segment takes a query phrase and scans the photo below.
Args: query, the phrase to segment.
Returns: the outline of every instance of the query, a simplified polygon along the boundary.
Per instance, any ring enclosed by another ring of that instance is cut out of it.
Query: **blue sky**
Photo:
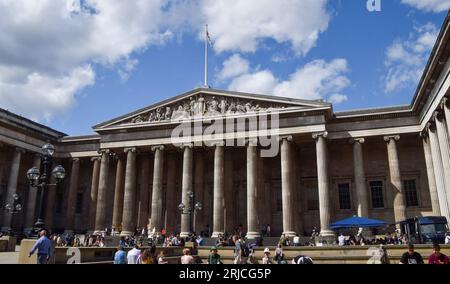
[[[55,9],[56,1],[44,0],[37,6],[29,1],[15,5],[0,0],[0,55],[0,74],[0,106],[72,135],[92,134],[91,126],[193,89],[203,84],[203,58],[202,25],[208,21],[214,46],[210,49],[209,84],[215,88],[312,99],[322,98],[333,102],[335,111],[374,107],[409,104],[417,87],[417,83],[448,9],[450,1],[381,0],[382,10],[378,12],[368,12],[365,0],[275,1],[264,0],[259,8],[251,1],[236,3],[238,14],[228,1],[177,1],[151,0],[142,5],[121,7],[119,2],[98,3],[94,0],[68,0],[59,9]],[[11,18],[26,4],[32,5],[23,13],[26,19],[12,23]],[[96,23],[96,18],[105,17]]]

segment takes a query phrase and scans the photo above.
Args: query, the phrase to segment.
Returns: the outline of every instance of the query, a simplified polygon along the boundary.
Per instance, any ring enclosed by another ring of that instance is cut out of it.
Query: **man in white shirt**
[[[450,244],[450,232],[447,232],[446,235],[445,240],[445,244]]]
[[[130,250],[127,254],[127,263],[130,264],[137,264],[137,260],[139,256],[141,253],[140,249],[139,251],[139,246],[136,244],[133,249]]]
[[[300,247],[300,238],[298,234],[296,234],[293,239],[293,245],[298,247],[299,245]]]
[[[338,238],[338,242],[339,246],[345,246],[345,238],[343,234],[341,233],[339,237]]]

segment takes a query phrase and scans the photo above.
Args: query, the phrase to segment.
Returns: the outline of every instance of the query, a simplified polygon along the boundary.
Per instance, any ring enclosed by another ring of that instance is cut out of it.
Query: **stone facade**
[[[320,101],[309,101],[207,89],[198,89],[95,126],[96,136],[70,136],[0,109],[0,201],[2,205],[11,202],[12,194],[18,193],[24,210],[14,216],[0,211],[1,229],[29,230],[35,219],[37,194],[29,186],[25,176],[28,168],[40,165],[39,153],[41,145],[49,141],[56,146],[55,162],[66,167],[67,175],[63,183],[49,189],[46,198],[46,224],[51,230],[71,232],[119,230],[126,236],[137,228],[176,231],[186,235],[191,225],[188,217],[179,215],[178,203],[188,203],[187,192],[194,192],[195,200],[203,203],[203,210],[197,211],[192,226],[198,232],[208,227],[213,237],[242,225],[250,238],[258,236],[263,225],[270,224],[274,234],[310,234],[313,228],[320,228],[322,236],[331,236],[330,222],[354,215],[383,219],[393,223],[408,217],[438,215],[450,218],[450,77],[449,19],[447,18],[411,105],[335,113],[331,104]],[[253,122],[259,123],[274,113],[277,119],[269,118],[269,133],[276,137],[277,151],[275,156],[265,156],[264,135],[252,128]],[[233,128],[225,127],[209,133],[207,127],[219,121],[223,123],[233,121]],[[172,134],[186,123],[194,130],[190,133],[173,138]]]

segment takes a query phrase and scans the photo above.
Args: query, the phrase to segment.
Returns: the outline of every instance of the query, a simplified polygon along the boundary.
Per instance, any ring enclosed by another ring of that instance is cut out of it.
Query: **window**
[[[83,193],[79,193],[77,194],[76,203],[76,214],[80,214],[82,213],[83,205]]]
[[[319,210],[319,204],[318,193],[318,189],[315,187],[311,187],[313,188],[309,188],[308,192],[308,196],[307,205],[308,210],[312,211]]]
[[[406,204],[408,207],[412,207],[417,206],[419,205],[416,186],[416,181],[414,180],[405,180],[404,183],[404,187],[406,200]]]
[[[340,209],[343,210],[350,210],[351,208],[351,207],[350,187],[348,183],[346,184],[340,184],[338,185],[339,195],[339,201]]]
[[[372,203],[372,207],[375,208],[384,208],[383,188],[383,182],[381,181],[372,181],[374,182],[370,182],[370,186]]]

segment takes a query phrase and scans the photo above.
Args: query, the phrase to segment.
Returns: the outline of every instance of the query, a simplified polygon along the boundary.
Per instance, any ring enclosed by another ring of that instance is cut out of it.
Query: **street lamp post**
[[[42,152],[41,156],[43,161],[42,166],[42,172],[36,167],[30,168],[27,172],[27,177],[29,181],[32,188],[36,188],[39,192],[40,196],[38,208],[38,218],[35,224],[35,228],[40,229],[44,228],[45,224],[44,217],[44,207],[45,195],[47,191],[49,186],[55,186],[60,183],[65,176],[65,169],[60,165],[56,166],[50,173],[50,168],[53,160],[53,156],[55,149],[53,145],[49,144],[42,145]],[[50,184],[50,174],[55,178],[56,182],[55,184]]]
[[[194,198],[194,194],[192,191],[188,191],[187,194],[189,202],[187,205],[180,203],[178,207],[179,210],[181,215],[185,214],[189,215],[189,234],[191,237],[193,233],[193,229],[195,226],[195,216],[197,212],[202,210],[202,204],[199,202],[195,203]]]
[[[7,214],[11,214],[11,223],[13,223],[13,219],[16,214],[21,212],[22,208],[22,206],[20,203],[20,198],[18,194],[14,193],[12,196],[13,203],[12,204],[8,203],[4,206],[6,207],[4,208],[7,213]],[[12,236],[13,235],[13,231],[12,226],[11,226],[8,231],[8,235]]]

